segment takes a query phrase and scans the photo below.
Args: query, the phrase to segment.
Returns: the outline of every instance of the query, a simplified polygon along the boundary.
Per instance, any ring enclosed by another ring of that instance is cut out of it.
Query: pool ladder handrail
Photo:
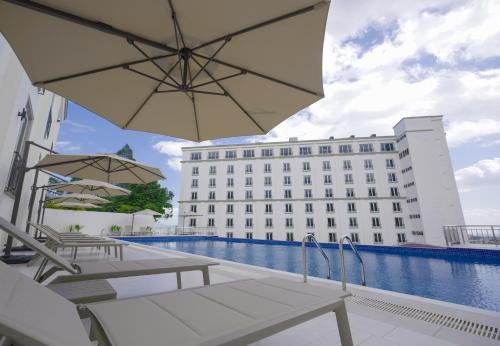
[[[313,234],[308,234],[303,238],[302,242],[302,246],[303,268],[303,282],[306,283],[307,281],[307,274],[308,272],[307,267],[307,263],[306,248],[305,244],[308,239],[310,239],[320,251],[327,264],[328,269],[327,278],[330,279],[331,277],[331,270],[330,261],[315,237]]]
[[[339,245],[339,252],[341,272],[342,289],[346,292],[346,277],[345,273],[344,250],[344,240],[347,240],[351,248],[358,259],[359,259],[361,268],[361,282],[362,286],[366,286],[366,282],[365,269],[364,263],[358,251],[354,245],[351,239],[348,235],[344,235],[340,240]]]

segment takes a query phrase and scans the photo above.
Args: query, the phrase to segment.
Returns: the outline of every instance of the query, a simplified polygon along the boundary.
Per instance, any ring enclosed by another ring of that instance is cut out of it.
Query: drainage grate
[[[496,341],[500,340],[500,330],[499,328],[447,315],[427,311],[406,306],[375,299],[353,295],[348,298],[350,302],[391,313],[438,325],[478,336],[484,337]]]

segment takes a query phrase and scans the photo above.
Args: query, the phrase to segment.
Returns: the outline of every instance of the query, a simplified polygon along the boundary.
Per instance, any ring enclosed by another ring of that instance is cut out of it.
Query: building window
[[[332,150],[330,145],[325,145],[323,146],[319,146],[319,154],[322,155],[327,155],[332,153]]]
[[[303,177],[304,185],[310,185],[312,184],[311,177],[310,175],[306,175]]]
[[[246,239],[253,239],[253,233],[251,232],[246,232]]]
[[[399,191],[397,187],[391,187],[390,190],[390,196],[393,197],[399,197]]]
[[[248,228],[253,228],[253,219],[251,218],[246,218],[245,221],[245,227]]]
[[[265,164],[264,165],[264,173],[271,173],[271,164],[267,163]]]
[[[251,164],[246,164],[245,167],[245,173],[251,173],[253,172],[253,168]]]
[[[46,126],[44,134],[44,139],[48,139],[50,135],[51,128],[52,122],[52,104],[51,104],[47,119]],[[53,98],[52,101],[53,103]]]
[[[394,143],[390,142],[391,143],[381,143],[380,148],[381,146],[381,151],[386,152],[394,151],[395,150]]]
[[[271,199],[272,197],[272,190],[265,190],[264,198],[267,199]]]
[[[344,145],[339,145],[339,153],[343,154],[346,153],[351,153],[352,151],[352,146],[349,144],[342,144]]]
[[[354,233],[350,233],[351,239],[352,242],[354,243],[358,243],[360,242],[359,237],[359,233],[358,233],[352,232]]]
[[[376,189],[375,187],[369,187],[368,190],[368,196],[371,197],[375,197],[377,196]]]
[[[306,228],[314,228],[314,219],[312,218],[306,218]]]
[[[273,240],[273,233],[271,232],[266,232],[266,240]]]
[[[208,207],[208,213],[210,214],[214,214],[215,212],[215,205],[213,204],[209,204]]]
[[[227,218],[226,221],[226,227],[228,228],[232,228],[234,226],[233,219],[234,218]]]
[[[331,170],[331,166],[330,161],[323,161],[322,163],[322,167],[323,171],[329,171]]]
[[[337,241],[337,234],[334,232],[329,232],[328,235],[328,241],[332,243],[336,243]]]
[[[359,144],[359,151],[362,152],[366,153],[367,152],[373,152],[373,145],[374,144],[370,143]]]
[[[251,204],[246,204],[245,207],[245,213],[248,214],[252,214],[253,212],[253,205]]]
[[[190,218],[189,227],[196,227],[196,219],[194,218]]]
[[[391,169],[395,168],[394,161],[393,159],[386,159],[386,167],[387,169]]]
[[[293,228],[293,219],[291,218],[286,218],[285,221],[285,227],[288,228]]]
[[[292,148],[290,147],[286,147],[284,148],[280,148],[280,156],[292,156]]]
[[[302,156],[307,156],[312,154],[312,152],[311,147],[300,147],[299,150],[299,154]]]
[[[382,234],[383,233],[376,233],[372,234],[374,235],[374,243],[377,244],[381,244],[383,243]]]
[[[404,228],[404,224],[403,219],[402,217],[395,217],[395,227],[398,228]]]
[[[332,184],[332,179],[331,175],[324,175],[324,184],[328,185],[331,184]]]
[[[227,168],[227,174],[234,174],[234,165],[228,165]]]
[[[331,188],[326,188],[325,191],[325,198],[333,198],[333,189]]]
[[[234,235],[233,232],[226,232],[226,238],[233,238]]]
[[[352,168],[351,161],[349,160],[344,160],[343,163],[343,169],[346,170],[352,170]]]
[[[208,218],[207,223],[207,227],[215,227],[215,219],[213,218]]]
[[[233,204],[227,204],[226,208],[226,212],[227,214],[231,214],[234,213],[234,208]]]
[[[197,188],[198,186],[198,179],[192,179],[191,187],[193,188]]]
[[[294,233],[292,232],[286,232],[286,240],[289,241],[294,241]]]
[[[198,193],[196,192],[192,192],[191,195],[191,200],[197,200],[198,198]]]
[[[312,190],[310,189],[305,189],[304,192],[304,198],[312,198]]]
[[[210,166],[209,170],[209,174],[213,175],[216,174],[216,166]]]
[[[392,173],[388,173],[388,182],[391,183],[396,183],[397,181],[396,173],[390,172]]]
[[[353,178],[352,174],[347,174],[343,175],[345,176],[345,183],[348,184],[352,184],[353,182]]]
[[[252,186],[253,184],[253,178],[251,177],[245,177],[245,186]]]
[[[405,243],[407,242],[405,233],[397,233],[397,237],[398,243]]]
[[[266,218],[265,221],[265,227],[268,228],[272,228],[273,226],[273,219],[271,218]]]
[[[230,200],[234,200],[234,192],[232,191],[227,191],[227,199]]]
[[[379,217],[372,217],[372,228],[380,228],[381,226]]]
[[[214,160],[219,159],[219,152],[215,151],[216,152],[208,152],[208,159],[210,160]]]
[[[272,181],[271,177],[265,177],[264,180],[264,185],[266,186],[270,186],[272,185]]]
[[[303,162],[303,171],[309,171],[311,170],[310,165],[310,163],[308,162]]]
[[[210,200],[214,200],[216,199],[216,195],[215,191],[209,191],[209,194],[208,199]]]
[[[335,218],[332,217],[328,217],[327,220],[327,227],[330,228],[335,228],[336,226],[335,222]]]
[[[284,176],[284,185],[291,185],[291,177],[289,176]]]
[[[283,163],[283,172],[290,172],[290,163]]]
[[[334,207],[334,203],[329,202],[331,203],[326,203],[326,211],[327,213],[331,213],[335,212]]]
[[[265,148],[267,149],[262,149],[261,152],[261,156],[264,157],[272,157],[273,155],[273,149],[271,148]]]
[[[249,200],[252,199],[253,199],[253,191],[251,190],[246,190],[245,193],[245,199]]]
[[[229,151],[225,151],[225,158],[228,159],[235,159],[237,157],[236,150],[227,150]]]
[[[255,154],[253,149],[245,149],[247,150],[243,150],[243,157],[246,158],[251,158],[255,157]]]
[[[376,202],[370,202],[370,211],[371,213],[375,213],[379,212],[378,205],[378,203]]]
[[[400,202],[394,202],[392,203],[393,207],[393,212],[401,212],[401,206]]]
[[[373,168],[372,160],[370,159],[365,159],[364,162],[364,168],[368,170],[374,169]]]
[[[197,212],[197,205],[190,205],[190,212],[195,213]]]
[[[199,175],[199,167],[192,167],[192,175],[195,176]]]
[[[227,178],[227,187],[234,187],[234,179],[232,178]]]
[[[273,213],[273,211],[272,204],[265,204],[265,213]]]
[[[354,202],[350,202],[348,203],[347,204],[347,208],[348,212],[352,213],[355,212],[356,212],[356,206]]]
[[[353,188],[346,188],[346,197],[349,198],[353,198],[355,197],[355,193]]]
[[[375,183],[375,180],[374,173],[366,173],[366,182],[369,183]]]
[[[292,204],[290,203],[286,203],[285,206],[285,213],[292,213],[293,211]]]
[[[313,211],[313,204],[311,203],[305,203],[305,212],[308,213],[312,213]]]
[[[284,189],[284,198],[287,199],[291,199],[292,197],[292,191],[290,189],[286,189],[285,191]]]
[[[192,152],[191,155],[191,160],[201,160],[201,152]]]
[[[216,179],[214,178],[210,178],[209,181],[209,187],[212,188],[216,187]]]

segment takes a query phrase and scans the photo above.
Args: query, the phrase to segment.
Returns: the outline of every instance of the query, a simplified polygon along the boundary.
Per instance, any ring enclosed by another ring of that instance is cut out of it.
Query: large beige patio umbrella
[[[112,0],[65,1],[61,0],[0,0],[0,30],[16,53],[34,85],[53,91],[104,117],[121,128],[164,134],[196,141],[233,136],[263,134],[293,114],[323,97],[322,70],[322,51],[329,1],[313,0],[154,0],[148,1]]]
[[[83,203],[104,204],[109,203],[109,201],[103,198],[99,197],[95,195],[88,194],[70,193],[69,194],[65,194],[55,197],[49,199],[47,200],[56,203],[62,203],[66,202],[73,203]]]
[[[87,209],[94,208],[102,208],[99,206],[91,203],[87,203],[69,202],[63,202],[61,203],[57,203],[56,205],[60,207],[73,208],[83,208]]]
[[[82,180],[53,184],[46,186],[47,189],[55,191],[90,194],[100,196],[121,196],[130,195],[131,191],[121,187],[101,181],[94,180],[88,179],[82,179]]]
[[[154,217],[156,216],[160,216],[164,215],[162,214],[150,209],[143,209],[145,210],[141,210],[132,214],[132,226],[131,224],[132,234],[133,232],[134,223],[135,219],[135,216],[150,216]]]
[[[34,167],[45,170],[57,174],[85,179],[93,179],[110,183],[121,183],[144,184],[164,179],[165,178],[159,169],[131,160],[126,159],[117,155],[111,154],[78,155],[48,154],[40,161]]]

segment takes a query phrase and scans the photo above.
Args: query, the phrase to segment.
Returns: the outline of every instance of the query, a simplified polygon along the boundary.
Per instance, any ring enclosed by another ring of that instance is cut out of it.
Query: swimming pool
[[[359,246],[358,249],[365,264],[367,286],[491,310],[500,311],[500,251],[472,252],[469,256],[462,250],[439,251],[406,249],[385,247]],[[296,244],[281,242],[253,242],[231,239],[217,239],[187,240],[183,238],[170,239],[158,237],[154,238],[127,238],[126,240],[158,247],[227,260],[297,273],[302,273],[301,247]],[[318,250],[312,247],[307,249],[309,271],[309,275],[326,278],[326,265]],[[345,251],[346,276],[348,282],[360,284],[359,264],[351,251]],[[332,279],[340,281],[338,254],[338,248],[325,246],[324,250],[332,264]]]

